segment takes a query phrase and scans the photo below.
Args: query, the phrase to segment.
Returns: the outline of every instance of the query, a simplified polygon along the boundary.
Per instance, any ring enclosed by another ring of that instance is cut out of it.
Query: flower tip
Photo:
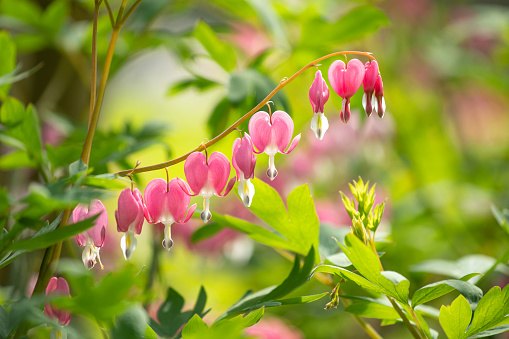
[[[168,241],[165,240],[167,239],[163,239],[162,244],[163,248],[164,248],[168,251],[170,250],[174,243],[172,239],[168,239]]]
[[[273,181],[276,177],[278,175],[278,171],[274,168],[269,168],[266,173],[270,180]]]
[[[200,216],[203,222],[207,223],[210,219],[211,219],[212,215],[209,210],[203,210],[205,211],[201,212]]]
[[[329,127],[328,120],[323,113],[317,113],[319,114],[315,114],[311,121],[311,128],[315,134],[318,140],[322,140],[326,131],[327,131],[328,127]]]
[[[89,259],[86,264],[86,268],[89,270],[93,268],[95,265],[95,261],[91,259]]]

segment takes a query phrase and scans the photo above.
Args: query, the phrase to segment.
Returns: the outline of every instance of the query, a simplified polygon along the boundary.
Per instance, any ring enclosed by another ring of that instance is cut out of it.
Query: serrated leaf
[[[465,337],[465,333],[468,326],[470,322],[472,315],[472,311],[470,305],[463,295],[459,295],[452,303],[450,306],[443,305],[440,310],[439,321],[442,328],[446,334],[449,339],[460,339]]]
[[[481,289],[466,281],[479,274],[474,274],[467,275],[459,280],[445,280],[430,284],[423,287],[414,292],[412,299],[412,307],[425,303],[438,298],[456,289],[466,297],[472,304],[476,304],[482,297],[483,293]]]
[[[502,291],[498,285],[490,289],[477,305],[472,322],[466,336],[471,336],[489,329],[498,325],[509,313],[509,285],[507,285]]]

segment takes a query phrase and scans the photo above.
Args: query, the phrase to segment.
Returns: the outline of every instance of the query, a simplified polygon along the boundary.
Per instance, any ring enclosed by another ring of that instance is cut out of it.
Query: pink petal
[[[256,157],[253,152],[253,146],[252,141],[249,134],[245,133],[245,135],[241,140],[240,138],[236,139],[233,146],[232,159],[232,164],[236,171],[238,180],[250,178],[254,176],[254,169],[256,162]]]
[[[293,133],[294,126],[293,121],[289,115],[285,112],[281,111],[277,111],[272,114],[272,139],[275,143],[279,151],[283,153],[284,151],[290,143]]]
[[[145,189],[144,193],[146,205],[146,211],[147,213],[146,218],[149,223],[158,223],[160,218],[164,211],[165,207],[165,203],[166,195],[168,188],[167,182],[160,178],[156,178],[149,182]]]
[[[142,230],[142,228],[144,221],[144,215],[146,207],[143,201],[143,197],[141,193],[138,189],[134,189],[133,193],[134,197],[137,202],[138,206],[138,209],[137,218],[135,222],[135,234],[140,234]]]
[[[383,83],[381,75],[378,75],[376,81],[374,89],[375,95],[376,96],[383,96]]]
[[[360,87],[364,78],[365,69],[363,64],[360,60],[356,59],[351,59],[348,63],[347,68],[344,72],[344,80],[345,96],[348,98],[352,97],[357,91]]]
[[[73,223],[77,223],[81,221],[85,220],[88,213],[88,206],[82,204],[78,204],[74,210],[73,209],[72,215]]]
[[[132,223],[136,222],[139,216],[140,207],[138,202],[130,188],[125,188],[120,194],[118,200],[118,208],[115,212],[115,214],[117,225],[117,230],[120,232],[127,232],[129,227]]]
[[[79,233],[76,237],[77,242],[79,246],[85,246],[86,242],[86,239],[84,234],[82,232],[80,235]]]
[[[223,197],[225,196],[230,192],[234,185],[236,181],[236,178],[235,177],[231,178],[223,194],[219,194],[217,195]]]
[[[192,193],[190,188],[186,181],[182,179],[177,177],[177,182],[181,188],[184,192],[185,193],[190,196],[196,196],[200,193],[199,192],[195,194]]]
[[[200,152],[193,152],[186,160],[184,166],[184,170],[186,177],[188,183],[193,192],[197,194],[206,184],[208,176],[208,169],[206,156]]]
[[[175,178],[170,181],[169,186],[169,191],[166,197],[166,203],[165,208],[172,216],[175,221],[181,220],[184,218],[190,202],[190,196],[184,192],[179,181],[184,183],[186,182],[178,178]]]
[[[184,219],[179,221],[177,222],[181,224],[187,223],[192,216],[195,210],[196,210],[197,204],[193,204],[188,210],[186,215]]]
[[[269,144],[270,144],[272,136],[271,129],[270,118],[269,114],[263,111],[259,111],[252,116],[249,122],[248,129],[254,145],[258,149],[258,153],[262,153]]]
[[[322,76],[321,72],[319,69],[315,74],[315,78],[310,88],[309,93],[309,98],[313,108],[313,112],[316,113],[320,112],[323,113],[324,111],[324,105],[328,99],[329,95],[329,91],[326,83]]]
[[[356,59],[351,59],[346,68],[344,62],[340,60],[337,60],[332,63],[329,69],[329,80],[334,91],[343,98],[351,98],[359,88],[362,83],[364,76],[364,66],[360,60]]]
[[[227,184],[230,173],[230,163],[228,159],[225,155],[220,152],[215,152],[210,155],[208,162],[208,179],[214,190],[217,195],[220,195],[223,190]]]
[[[297,145],[299,142],[301,138],[301,134],[299,134],[293,139],[290,146],[287,151],[281,153],[286,154],[288,154],[293,151],[293,150]]]
[[[364,92],[368,93],[372,93],[374,90],[375,85],[378,75],[379,70],[377,61],[375,60],[370,61],[372,62],[367,62],[365,65],[365,74],[363,80],[363,84]]]
[[[105,235],[105,229],[108,223],[108,219],[107,212],[103,204],[100,200],[95,199],[91,201],[90,206],[89,213],[87,217],[91,217],[99,214],[99,217],[94,221],[94,226],[87,231],[87,233],[93,242],[96,247],[102,247],[104,243]]]
[[[343,81],[342,73],[345,69],[345,64],[342,60],[337,60],[333,62],[329,68],[328,72],[328,76],[330,84],[333,89],[339,96],[344,97],[344,91],[342,83]]]
[[[57,277],[52,277],[46,289],[46,296],[54,295],[57,296],[70,296],[70,291],[69,286],[66,280],[62,277],[56,278]],[[71,312],[69,311],[60,310],[52,306],[47,302],[44,307],[44,312],[49,318],[53,319],[57,319],[61,325],[68,325],[70,321]]]

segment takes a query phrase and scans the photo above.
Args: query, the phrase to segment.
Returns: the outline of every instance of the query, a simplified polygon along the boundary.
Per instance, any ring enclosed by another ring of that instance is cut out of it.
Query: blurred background
[[[378,61],[383,79],[387,110],[384,118],[366,117],[361,105],[362,89],[352,100],[352,119],[345,125],[338,119],[342,100],[332,90],[324,111],[331,125],[322,141],[317,140],[310,128],[312,112],[307,93],[314,78],[314,69],[307,70],[274,98],[273,110],[284,110],[294,118],[295,134],[302,133],[302,141],[290,155],[276,155],[277,178],[271,183],[283,197],[300,184],[309,184],[321,223],[335,227],[349,227],[349,221],[338,191],[348,192],[348,183],[359,177],[376,184],[378,201],[388,200],[381,230],[389,234],[383,262],[386,269],[397,271],[411,279],[413,289],[444,277],[449,272],[435,272],[421,262],[432,259],[449,260],[452,268],[459,259],[493,261],[508,248],[508,239],[491,214],[490,205],[509,208],[509,3],[505,1],[460,1],[416,0],[369,1],[232,0],[188,1],[144,0],[124,27],[118,40],[90,164],[96,174],[132,168],[139,160],[142,166],[163,162],[187,152],[219,133],[261,101],[283,78],[289,77],[314,59],[339,50],[371,51]],[[48,157],[78,160],[86,133],[90,80],[91,26],[93,0],[0,0],[0,28],[10,33],[17,51],[16,62],[24,71],[40,65],[41,69],[14,85],[10,94],[25,103],[33,103],[38,110]],[[201,284],[206,288],[210,312],[205,319],[211,321],[227,309],[249,289],[257,290],[280,283],[291,269],[291,263],[270,248],[259,244],[228,228],[203,241],[193,242],[192,233],[204,224],[195,217],[188,224],[173,226],[175,245],[169,253],[161,251],[162,230],[146,222],[132,260],[139,269],[157,259],[157,265],[146,301],[154,315],[170,286],[181,293],[192,307]],[[325,299],[309,304],[268,309],[258,327],[280,328],[280,338],[367,338],[350,315],[338,308],[324,311]],[[94,271],[98,276],[125,266],[114,216],[119,189],[105,201],[110,220],[106,243],[100,254],[106,271]],[[0,271],[0,284],[15,285],[19,293],[30,293],[29,284],[40,263],[40,252]],[[33,171],[10,171],[9,162],[0,160],[0,183],[19,197],[26,193]],[[225,213],[256,222],[256,218],[243,206],[234,192],[225,198],[212,198],[212,213]],[[112,30],[106,10],[102,5],[98,34],[98,66],[102,66]],[[502,268],[483,281],[482,288],[508,283],[507,271]],[[152,178],[165,177],[164,170],[135,175],[136,185],[141,191]],[[296,295],[319,293],[329,288],[312,280],[296,291]],[[407,337],[406,329],[397,325],[379,328],[382,335],[394,338]],[[236,132],[211,148],[230,157]],[[259,155],[256,176],[266,180],[267,155]],[[72,242],[64,246],[63,257],[79,256],[80,249]],[[170,167],[170,176],[184,177],[182,164]],[[325,76],[334,57],[318,66]],[[456,296],[452,293],[440,301],[446,304]],[[111,0],[110,5],[116,9],[121,1]],[[200,208],[202,198],[193,198]]]

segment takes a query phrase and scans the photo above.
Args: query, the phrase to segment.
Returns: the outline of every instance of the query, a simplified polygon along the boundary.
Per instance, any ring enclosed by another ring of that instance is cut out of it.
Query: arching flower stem
[[[369,57],[372,60],[377,60],[371,55],[373,53],[357,51],[343,51],[341,52],[335,52],[321,57],[311,62],[302,68],[290,77],[288,78],[284,78],[273,91],[266,96],[260,103],[225,130],[211,140],[205,143],[203,143],[199,146],[185,154],[169,161],[149,166],[126,170],[115,173],[120,176],[125,176],[129,173],[140,173],[153,171],[172,166],[186,160],[192,153],[204,151],[206,148],[211,146],[218,142],[237,129],[238,126],[248,119],[255,113],[259,111],[263,106],[267,104],[274,95],[308,69],[314,66],[323,60],[341,55],[348,55],[350,54]]]

